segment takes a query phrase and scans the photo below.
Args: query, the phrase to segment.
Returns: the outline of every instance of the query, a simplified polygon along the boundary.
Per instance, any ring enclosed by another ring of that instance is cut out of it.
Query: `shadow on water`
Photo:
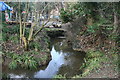
[[[66,74],[67,77],[71,77],[77,74],[79,74],[82,72],[80,71],[79,70],[80,67],[84,61],[83,58],[85,57],[85,53],[83,52],[74,51],[71,47],[70,45],[69,47],[65,41],[65,39],[55,38],[57,39],[51,39],[51,55],[52,59],[47,66],[45,66],[40,69],[35,71],[23,70],[24,69],[20,70],[22,69],[18,70],[20,69],[16,70],[10,70],[4,71],[12,78],[23,78],[28,77],[32,78],[30,77],[35,78],[52,78],[56,75],[58,74],[62,74],[62,75]]]

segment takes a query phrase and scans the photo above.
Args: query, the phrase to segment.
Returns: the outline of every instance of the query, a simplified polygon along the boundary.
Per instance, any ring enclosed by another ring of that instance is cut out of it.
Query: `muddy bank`
[[[106,53],[108,50],[115,46],[115,41],[107,39],[104,35],[104,34],[100,32],[96,35],[95,35],[88,33],[87,29],[88,29],[87,25],[86,24],[86,19],[84,17],[80,17],[82,18],[79,18],[75,20],[73,21],[75,22],[70,22],[63,24],[62,23],[62,28],[66,30],[66,34],[64,34],[68,37],[66,37],[68,42],[71,43],[72,46],[74,50],[83,51],[87,51],[92,49],[93,50],[100,50]]]
[[[86,51],[84,52],[89,53],[91,51],[96,52],[98,51],[104,54],[103,55],[99,60],[99,57],[91,58],[91,60],[88,59],[88,61],[86,63],[91,61],[91,63],[95,61],[95,63],[96,64],[92,65],[88,64],[89,65],[91,65],[85,68],[87,69],[84,70],[83,68],[83,72],[86,74],[86,73],[88,74],[84,76],[82,77],[89,78],[107,78],[105,77],[113,78],[117,78],[119,74],[118,73],[119,69],[115,70],[115,68],[118,68],[117,64],[114,63],[117,61],[118,61],[118,57],[116,56],[120,56],[118,54],[114,54],[113,56],[112,52],[113,52],[112,50],[114,46],[115,48],[115,42],[112,40],[108,40],[110,39],[105,38],[104,34],[103,34],[100,32],[95,36],[88,33],[87,30],[86,22],[85,18],[80,18],[74,21],[75,22],[70,22],[62,25],[62,28],[66,29],[67,31],[66,35],[67,37],[66,43],[70,44],[74,50],[81,51]],[[95,66],[93,65],[98,65],[100,66],[96,69],[98,70],[94,69],[94,67]],[[93,67],[91,67],[91,70],[89,70],[90,66],[92,66],[93,66]],[[94,59],[98,59],[98,63],[96,60]],[[87,59],[86,57],[85,59]],[[100,59],[100,63],[99,61]],[[80,76],[79,77],[80,79]]]
[[[52,58],[53,59],[49,61],[48,65],[41,66],[38,68],[34,70],[31,70],[19,68],[16,70],[12,70],[8,69],[5,65],[4,68],[4,72],[2,73],[7,73],[5,74],[11,77],[9,78],[54,78],[55,75],[59,75],[59,74],[63,75],[66,74],[66,77],[71,77],[77,74],[81,73],[81,70],[80,72],[79,68],[82,64],[84,61],[85,53],[83,52],[78,51],[74,51],[71,46],[67,45],[67,43],[65,43],[66,39],[64,38],[65,39],[61,38],[51,38],[50,49],[50,53]]]

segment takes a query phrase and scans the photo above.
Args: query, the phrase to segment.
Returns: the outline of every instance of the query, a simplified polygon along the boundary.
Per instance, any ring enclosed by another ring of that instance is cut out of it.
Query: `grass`
[[[102,55],[104,54],[99,51],[95,51],[91,50],[87,52],[86,57],[89,58],[99,57],[104,56]]]
[[[84,62],[80,68],[81,71],[82,69],[82,74],[76,75],[70,78],[82,78],[88,75],[92,70],[96,70],[97,72],[97,69],[101,67],[101,62],[109,61],[110,60],[107,56],[103,55],[105,54],[99,51],[95,51],[91,50],[86,53],[86,57],[84,58],[85,64]],[[60,75],[57,75],[53,78],[66,78],[65,74],[64,76],[59,74]]]
[[[80,75],[76,76],[73,77],[83,77],[90,73],[91,71],[100,67],[101,65],[100,64],[105,58],[104,59],[104,54],[102,52],[98,51],[91,51],[93,50],[89,51],[86,53],[86,57],[84,59],[85,63],[83,63],[83,65],[79,68],[84,72]]]
[[[44,55],[39,52],[37,52],[33,50],[31,51],[26,51],[22,54],[12,53],[14,52],[9,52],[4,54],[7,58],[11,59],[11,61],[8,66],[9,66],[10,69],[16,69],[20,67],[23,68],[32,70],[33,69],[37,69],[38,66],[42,64],[41,63],[47,60],[48,58],[47,54],[44,53]],[[37,57],[36,55],[41,55]]]
[[[10,70],[11,69],[15,69],[19,67],[25,68],[28,69],[36,69],[38,65],[37,61],[38,63],[37,59],[33,58],[35,57],[29,54],[23,53],[25,54],[21,55],[15,53],[10,53],[11,55],[10,56],[10,57],[12,60],[10,64],[9,65]],[[8,53],[8,54],[9,54],[9,53]]]
[[[112,64],[107,64],[109,65],[106,64],[106,66],[107,66],[114,65],[115,71],[118,72],[120,71],[119,66],[120,66],[120,62],[118,58],[119,55],[118,54],[117,55],[115,50],[115,53],[116,54],[111,53],[108,54],[112,56],[112,59],[111,61],[111,58],[108,57],[108,55],[106,55],[103,53],[99,51],[89,51],[86,53],[86,57],[84,58],[85,64],[84,62],[80,68],[80,70],[84,71],[81,73],[83,74],[76,75],[71,78],[82,78],[88,75],[91,71],[95,70],[97,72],[98,72],[100,71],[96,69],[98,69],[103,66],[101,65],[102,61],[103,63],[106,62],[107,63],[108,62],[112,61],[112,62]]]
[[[19,37],[16,33],[16,35],[11,35],[8,40],[12,41],[14,43],[19,43]]]
[[[65,78],[64,79],[66,78],[66,74],[62,75],[60,74],[56,75],[53,77],[59,79],[61,78]]]
[[[36,50],[40,51],[41,47],[42,46],[38,43],[40,42],[30,42],[30,44],[28,45],[30,49]]]
[[[4,42],[8,41],[9,40],[15,40],[12,42],[15,42],[19,40],[16,38],[19,38],[19,35],[16,34],[19,34],[19,29],[18,25],[14,25],[10,27],[6,27],[10,25],[6,24],[3,24],[2,33],[2,38]],[[17,40],[16,41],[16,39],[17,39]]]
[[[113,59],[112,62],[114,66],[114,70],[117,72],[120,72],[120,67],[119,69],[120,63],[120,58],[119,60],[120,55],[118,54],[112,54]]]
[[[47,54],[42,55],[40,53],[44,50],[45,53],[45,50],[41,48],[43,47],[40,45],[42,45],[39,40],[37,40],[32,42],[31,42],[29,46],[30,50],[28,51],[24,51],[23,53],[17,54],[22,51],[24,50],[21,50],[21,47],[18,53],[13,50],[13,52],[8,50],[5,51],[3,50],[5,53],[3,55],[12,60],[11,61],[9,64],[9,68],[12,69],[16,69],[20,67],[28,69],[36,69],[40,63],[41,62],[46,61],[47,59]],[[0,37],[2,36],[3,39],[2,40],[6,43],[12,44],[6,41],[9,41],[16,45],[17,44],[19,44],[19,25],[10,25],[3,23],[2,34],[0,34],[1,35]],[[50,40],[46,39],[48,38],[43,36],[46,34],[42,35],[44,38],[41,38],[45,40],[43,40],[46,44],[47,45],[48,45],[48,41]],[[28,38],[29,30],[27,27],[25,34],[26,38],[27,36]],[[40,38],[42,37],[38,36],[38,39],[42,39]],[[36,57],[35,55],[40,55],[40,56]],[[40,57],[41,55],[43,57]],[[13,47],[15,46],[10,46]]]

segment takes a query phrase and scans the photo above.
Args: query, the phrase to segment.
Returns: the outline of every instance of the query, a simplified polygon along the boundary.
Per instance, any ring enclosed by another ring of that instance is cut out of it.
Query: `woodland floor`
[[[116,65],[114,63],[113,65],[112,58],[111,59],[111,60],[106,62],[101,63],[101,67],[99,69],[91,71],[90,74],[89,74],[84,78],[120,78],[119,73],[120,72],[115,70]]]

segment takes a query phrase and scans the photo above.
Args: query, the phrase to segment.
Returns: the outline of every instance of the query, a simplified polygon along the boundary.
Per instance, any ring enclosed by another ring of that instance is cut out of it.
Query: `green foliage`
[[[32,50],[31,51],[27,51],[23,53],[26,54],[31,55],[35,54],[39,54],[39,52]]]
[[[2,31],[3,33],[14,34],[19,33],[19,25],[15,25],[8,27],[8,25],[6,26],[7,25],[3,25]]]
[[[98,25],[96,24],[92,24],[94,25],[86,26],[88,27],[87,31],[91,33],[95,33],[97,29],[99,29]]]
[[[119,36],[114,34],[110,34],[108,38],[112,40],[116,40],[120,38]]]
[[[22,59],[24,63],[24,66],[23,67],[30,69],[34,68],[35,70],[37,67],[36,68],[37,64],[37,63],[33,57],[34,56],[24,55],[26,56],[22,58],[24,59]]]
[[[37,42],[33,41],[35,42],[30,42],[29,47],[31,49],[36,49],[40,51],[41,47],[41,45]]]
[[[79,2],[74,4],[69,4],[69,5],[66,10],[62,9],[60,13],[61,17],[61,20],[62,18],[63,22],[67,23],[65,22],[75,21],[73,20],[79,17],[84,15],[88,15],[94,18],[95,18],[97,13],[93,10],[96,10],[98,5],[96,4],[98,3],[83,3]]]
[[[28,38],[29,36],[29,34],[30,28],[26,28],[25,31],[25,37]]]
[[[2,40],[4,41],[8,41],[8,37],[6,33],[2,33]]]
[[[104,59],[103,55],[104,54],[98,51],[94,51],[90,50],[92,51],[88,51],[86,55],[86,58],[84,58],[85,64],[84,62],[80,68],[82,71],[83,69],[83,72],[81,76],[83,76],[81,77],[88,75],[86,74],[90,74],[88,73],[94,69],[96,69],[100,67],[100,63],[104,60],[103,57]]]
[[[23,68],[32,69],[37,69],[38,64],[37,61],[38,63],[37,59],[33,58],[35,57],[30,54],[26,54],[28,53],[21,55],[14,53],[10,53],[11,56],[10,57],[12,58],[12,62],[9,64],[9,68],[12,69],[16,69],[18,66]]]
[[[99,51],[95,51],[92,50],[88,51],[88,53],[86,55],[87,58],[91,58],[98,57],[102,57],[103,55],[103,53]]]
[[[8,74],[2,73],[2,79],[5,80],[9,80],[10,78],[10,76],[6,75]]]
[[[71,14],[73,13],[68,10],[61,9],[60,15],[61,13],[60,17],[63,21],[65,23],[72,21],[73,21],[73,16],[75,15]]]
[[[45,55],[45,56],[40,58],[41,61],[43,61],[47,60],[48,57]]]
[[[120,72],[120,67],[119,69],[120,63],[120,58],[119,60],[120,55],[115,53],[116,54],[111,54],[113,58],[112,63],[113,61],[115,71],[118,72]]]
[[[66,78],[66,74],[63,75],[59,74],[57,75],[55,75],[54,78]]]
[[[9,68],[11,69],[15,69],[19,66],[17,66],[17,62],[16,61],[12,61],[9,65]]]
[[[12,26],[7,24],[3,24],[2,33],[2,40],[4,41],[8,41],[9,40],[15,43],[19,43],[19,36],[20,38],[19,33],[19,25],[14,25]],[[29,29],[26,29],[25,32],[26,37],[28,37],[29,33]]]
[[[108,21],[106,19],[102,18],[99,16],[99,20],[97,22],[94,22],[94,24],[91,25],[87,25],[87,30],[89,33],[96,33],[97,34],[98,31],[100,31],[101,28],[103,32],[106,31],[106,29],[110,30],[110,29],[108,29],[108,28],[111,28],[111,27],[107,27],[107,28],[102,27],[102,25],[104,25],[105,23],[108,23]],[[104,30],[105,29],[105,30]]]
[[[11,35],[9,38],[9,40],[15,43],[19,43],[19,36],[17,35]]]
[[[48,37],[44,38],[45,43],[49,44],[50,42],[48,38],[46,38]]]
[[[3,41],[8,41],[9,39],[14,41],[12,42],[18,43],[17,42],[19,38],[19,35],[17,35],[19,32],[19,26],[18,25],[14,25],[11,27],[7,27],[10,25],[4,24],[3,23],[2,32],[2,37]],[[11,37],[11,35],[12,35],[12,36]],[[14,40],[14,39],[15,39],[16,40]]]

